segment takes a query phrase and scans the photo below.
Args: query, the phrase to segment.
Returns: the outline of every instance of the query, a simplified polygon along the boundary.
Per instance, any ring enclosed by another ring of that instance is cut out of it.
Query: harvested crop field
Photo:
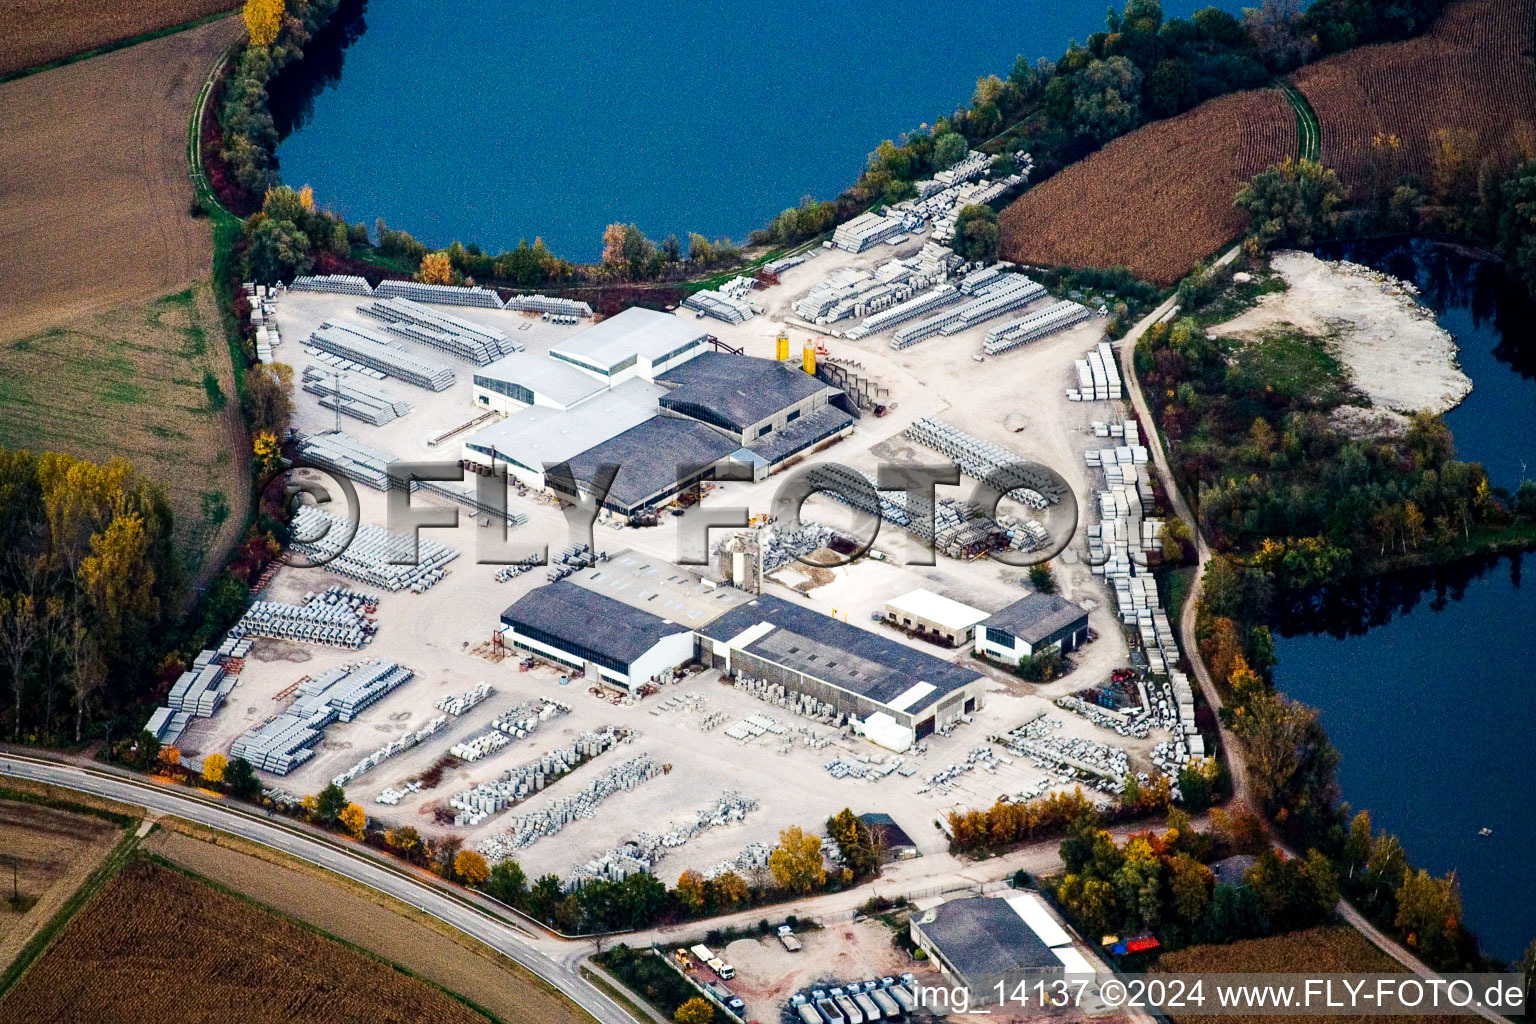
[[[114,0],[93,3],[88,0],[9,0],[0,7],[0,76],[59,60],[206,17],[238,6],[228,0],[157,0],[151,3]]]
[[[294,922],[147,859],[131,860],[70,923],[0,1002],[0,1023],[44,1021],[88,1024],[175,1021],[214,1024],[232,1020],[301,1021],[311,1024],[413,1024],[428,1020],[444,1024],[485,1024],[487,1018],[449,993]]]
[[[29,335],[0,340],[0,447],[63,451],[98,461],[122,455],[165,488],[175,516],[176,533],[185,566],[195,574],[208,554],[232,543],[244,520],[244,505],[248,501],[247,444],[239,415],[229,351],[210,285],[198,282],[171,293],[75,316],[63,323]]]
[[[5,130],[0,133],[0,179],[5,185],[0,210],[0,340],[24,336],[127,300],[162,294],[208,274],[213,252],[209,223],[189,214],[192,191],[185,155],[188,120],[196,95],[219,54],[244,31],[239,18],[229,18],[0,85],[0,110],[5,111]]]
[[[1028,263],[1082,267],[1126,266],[1139,278],[1162,284],[1173,284],[1246,227],[1246,217],[1231,205],[1236,192],[1257,171],[1297,153],[1296,119],[1280,90],[1262,89],[1222,96],[1178,117],[1150,124],[1119,138],[1020,197],[1001,214],[1004,258]]]
[[[1308,929],[1259,939],[1243,940],[1220,946],[1194,946],[1160,956],[1152,971],[1164,973],[1294,973],[1301,964],[1309,974],[1352,973],[1402,973],[1406,969],[1370,944],[1360,933],[1347,925]],[[1329,1020],[1358,1024],[1449,1024],[1467,1017],[1404,1017],[1330,1014]],[[1176,1019],[1197,1021],[1201,1024],[1235,1024],[1256,1019],[1252,1016],[1211,1014],[1203,1015],[1180,1013]],[[1316,1018],[1276,1015],[1261,1018],[1268,1024],[1299,1024]]]
[[[543,1024],[591,1024],[591,1018],[550,986],[507,959],[466,937],[398,913],[399,906],[380,894],[359,889],[312,866],[296,864],[271,851],[247,852],[240,841],[221,836],[220,844],[162,828],[146,840],[145,848],[217,883],[402,966],[418,976],[457,993],[505,1020],[535,1020]]]
[[[109,820],[25,802],[0,799],[0,849],[8,860],[15,859],[17,870],[16,886],[22,898],[19,909],[11,907],[11,872],[6,871],[3,885],[5,900],[0,902],[0,965],[8,964],[33,934],[57,912],[67,897],[85,880],[117,842],[122,832]]]
[[[1470,148],[1474,170],[1482,157],[1536,156],[1536,71],[1532,58],[1532,25],[1536,15],[1536,0],[1461,0],[1448,8],[1428,34],[1409,41],[1360,48],[1300,69],[1291,78],[1313,106],[1321,126],[1323,163],[1337,170],[1348,187],[1374,180],[1373,164],[1381,163],[1389,180],[1410,172],[1429,183],[1441,130]],[[1398,137],[1401,145],[1395,150],[1376,145],[1377,135]]]

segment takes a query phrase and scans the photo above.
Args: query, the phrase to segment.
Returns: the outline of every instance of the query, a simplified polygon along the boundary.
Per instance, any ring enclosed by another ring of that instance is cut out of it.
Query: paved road
[[[68,788],[189,820],[269,847],[343,875],[411,905],[499,951],[556,987],[603,1024],[634,1024],[633,1018],[618,1004],[578,974],[581,956],[555,959],[532,947],[528,936],[465,899],[459,899],[415,878],[405,869],[395,869],[312,836],[285,821],[195,798],[169,787],[99,769],[8,753],[0,754],[0,774]]]

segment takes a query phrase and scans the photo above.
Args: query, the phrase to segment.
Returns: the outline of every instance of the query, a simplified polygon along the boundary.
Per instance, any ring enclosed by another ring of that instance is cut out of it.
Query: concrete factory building
[[[636,306],[627,309],[575,335],[568,341],[551,349],[550,356],[611,385],[637,377],[650,380],[706,351],[710,345],[709,334],[695,324],[672,314]]]
[[[697,656],[702,664],[783,685],[789,691],[807,694],[859,719],[866,738],[896,751],[982,705],[987,680],[979,674],[899,642],[777,598],[762,594],[700,628]]]
[[[896,626],[925,638],[939,641],[951,647],[968,645],[972,642],[976,625],[989,617],[988,613],[925,589],[920,588],[886,601],[885,610],[887,620]]]
[[[586,673],[591,678],[628,691],[694,659],[696,630],[750,600],[752,596],[733,588],[718,586],[665,562],[624,550],[565,580],[534,589],[502,613],[500,635],[508,646]]]
[[[981,622],[975,633],[975,652],[1008,663],[1053,649],[1065,654],[1087,641],[1088,613],[1086,609],[1057,595],[1031,593]]]
[[[624,519],[645,508],[658,506],[717,473],[716,466],[728,462],[750,466],[755,480],[809,448],[852,431],[853,416],[834,402],[847,403],[842,392],[791,364],[704,350],[708,337],[675,316],[634,307],[577,335],[547,358],[520,352],[500,359],[475,373],[475,401],[480,407],[509,414],[506,419],[476,432],[464,444],[465,458],[488,467],[500,461],[523,486],[553,490],[570,500],[595,493],[599,467],[612,464],[620,469],[600,505]],[[574,479],[548,479],[544,467],[569,462]]]
[[[953,983],[968,990],[971,1005],[997,1004],[999,982],[1005,995],[1022,983],[1032,988],[1036,981],[1048,984],[1063,978],[1088,980],[1095,972],[1092,962],[1073,946],[1071,937],[1037,895],[1018,893],[1002,898],[979,896],[948,901],[913,917],[909,926],[912,939]]]
[[[561,581],[533,590],[502,612],[500,636],[508,646],[586,673],[588,677],[630,690],[688,661],[692,655],[692,631],[687,627],[569,581]]]

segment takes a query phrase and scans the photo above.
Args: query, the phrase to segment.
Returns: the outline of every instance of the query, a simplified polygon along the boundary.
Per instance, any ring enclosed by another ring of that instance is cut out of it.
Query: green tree
[[[1052,647],[1041,652],[1023,657],[1019,661],[1018,674],[1027,681],[1038,683],[1050,682],[1059,677],[1064,669],[1064,660],[1058,648]]]
[[[1056,594],[1058,587],[1053,569],[1049,562],[1042,562],[1029,567],[1028,576],[1031,586],[1038,592],[1045,594]]]
[[[1184,922],[1194,924],[1204,919],[1211,901],[1211,893],[1214,886],[1214,875],[1212,870],[1186,854],[1180,853],[1171,858],[1169,865],[1170,873],[1170,890],[1175,911]]]
[[[490,876],[484,887],[484,891],[493,898],[512,906],[518,906],[526,894],[526,877],[524,871],[516,861],[509,858],[496,863],[491,869]]]
[[[880,853],[878,834],[846,808],[827,820],[828,835],[837,843],[845,864],[860,878],[878,870]]]
[[[1368,811],[1362,810],[1355,815],[1350,824],[1343,849],[1342,862],[1352,880],[1358,872],[1363,872],[1371,858],[1374,848],[1371,817]]]
[[[932,160],[934,171],[946,170],[965,158],[969,151],[969,144],[963,136],[954,132],[948,132],[935,138]]]
[[[250,799],[259,795],[263,787],[250,762],[243,757],[235,757],[229,761],[225,771],[225,781],[234,795],[243,799]]]
[[[988,205],[968,204],[961,208],[956,218],[952,248],[965,259],[989,263],[997,259],[1000,243],[1000,232],[997,213]]]
[[[317,794],[314,816],[317,821],[324,824],[336,822],[347,805],[344,789],[332,782]]]
[[[1395,923],[1403,931],[1408,948],[1418,952],[1432,966],[1443,968],[1455,964],[1461,928],[1462,909],[1458,883],[1453,873],[1437,880],[1422,869],[1407,874],[1397,894],[1397,911]]]
[[[1057,898],[1073,915],[1091,941],[1114,931],[1118,926],[1120,915],[1115,886],[1104,880],[1069,873],[1058,888]]]
[[[310,238],[292,222],[267,218],[252,218],[257,222],[246,230],[248,244],[246,256],[249,276],[255,281],[268,284],[291,279],[295,276],[308,273],[313,264]]]
[[[1347,192],[1334,171],[1315,161],[1289,158],[1260,172],[1237,194],[1235,205],[1251,217],[1250,233],[1264,246],[1281,244],[1306,248],[1334,233],[1338,223],[1340,206],[1347,197]]]
[[[245,421],[252,433],[268,432],[281,439],[290,421],[293,410],[293,367],[280,363],[261,363],[251,367],[246,371],[240,396],[241,406]]]

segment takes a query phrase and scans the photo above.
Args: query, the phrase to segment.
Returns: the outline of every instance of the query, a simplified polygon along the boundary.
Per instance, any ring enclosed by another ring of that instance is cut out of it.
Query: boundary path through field
[[[1275,80],[1276,85],[1284,95],[1296,115],[1298,134],[1298,155],[1301,160],[1321,161],[1321,130],[1318,118],[1306,97],[1296,86],[1287,79],[1281,78]]]

